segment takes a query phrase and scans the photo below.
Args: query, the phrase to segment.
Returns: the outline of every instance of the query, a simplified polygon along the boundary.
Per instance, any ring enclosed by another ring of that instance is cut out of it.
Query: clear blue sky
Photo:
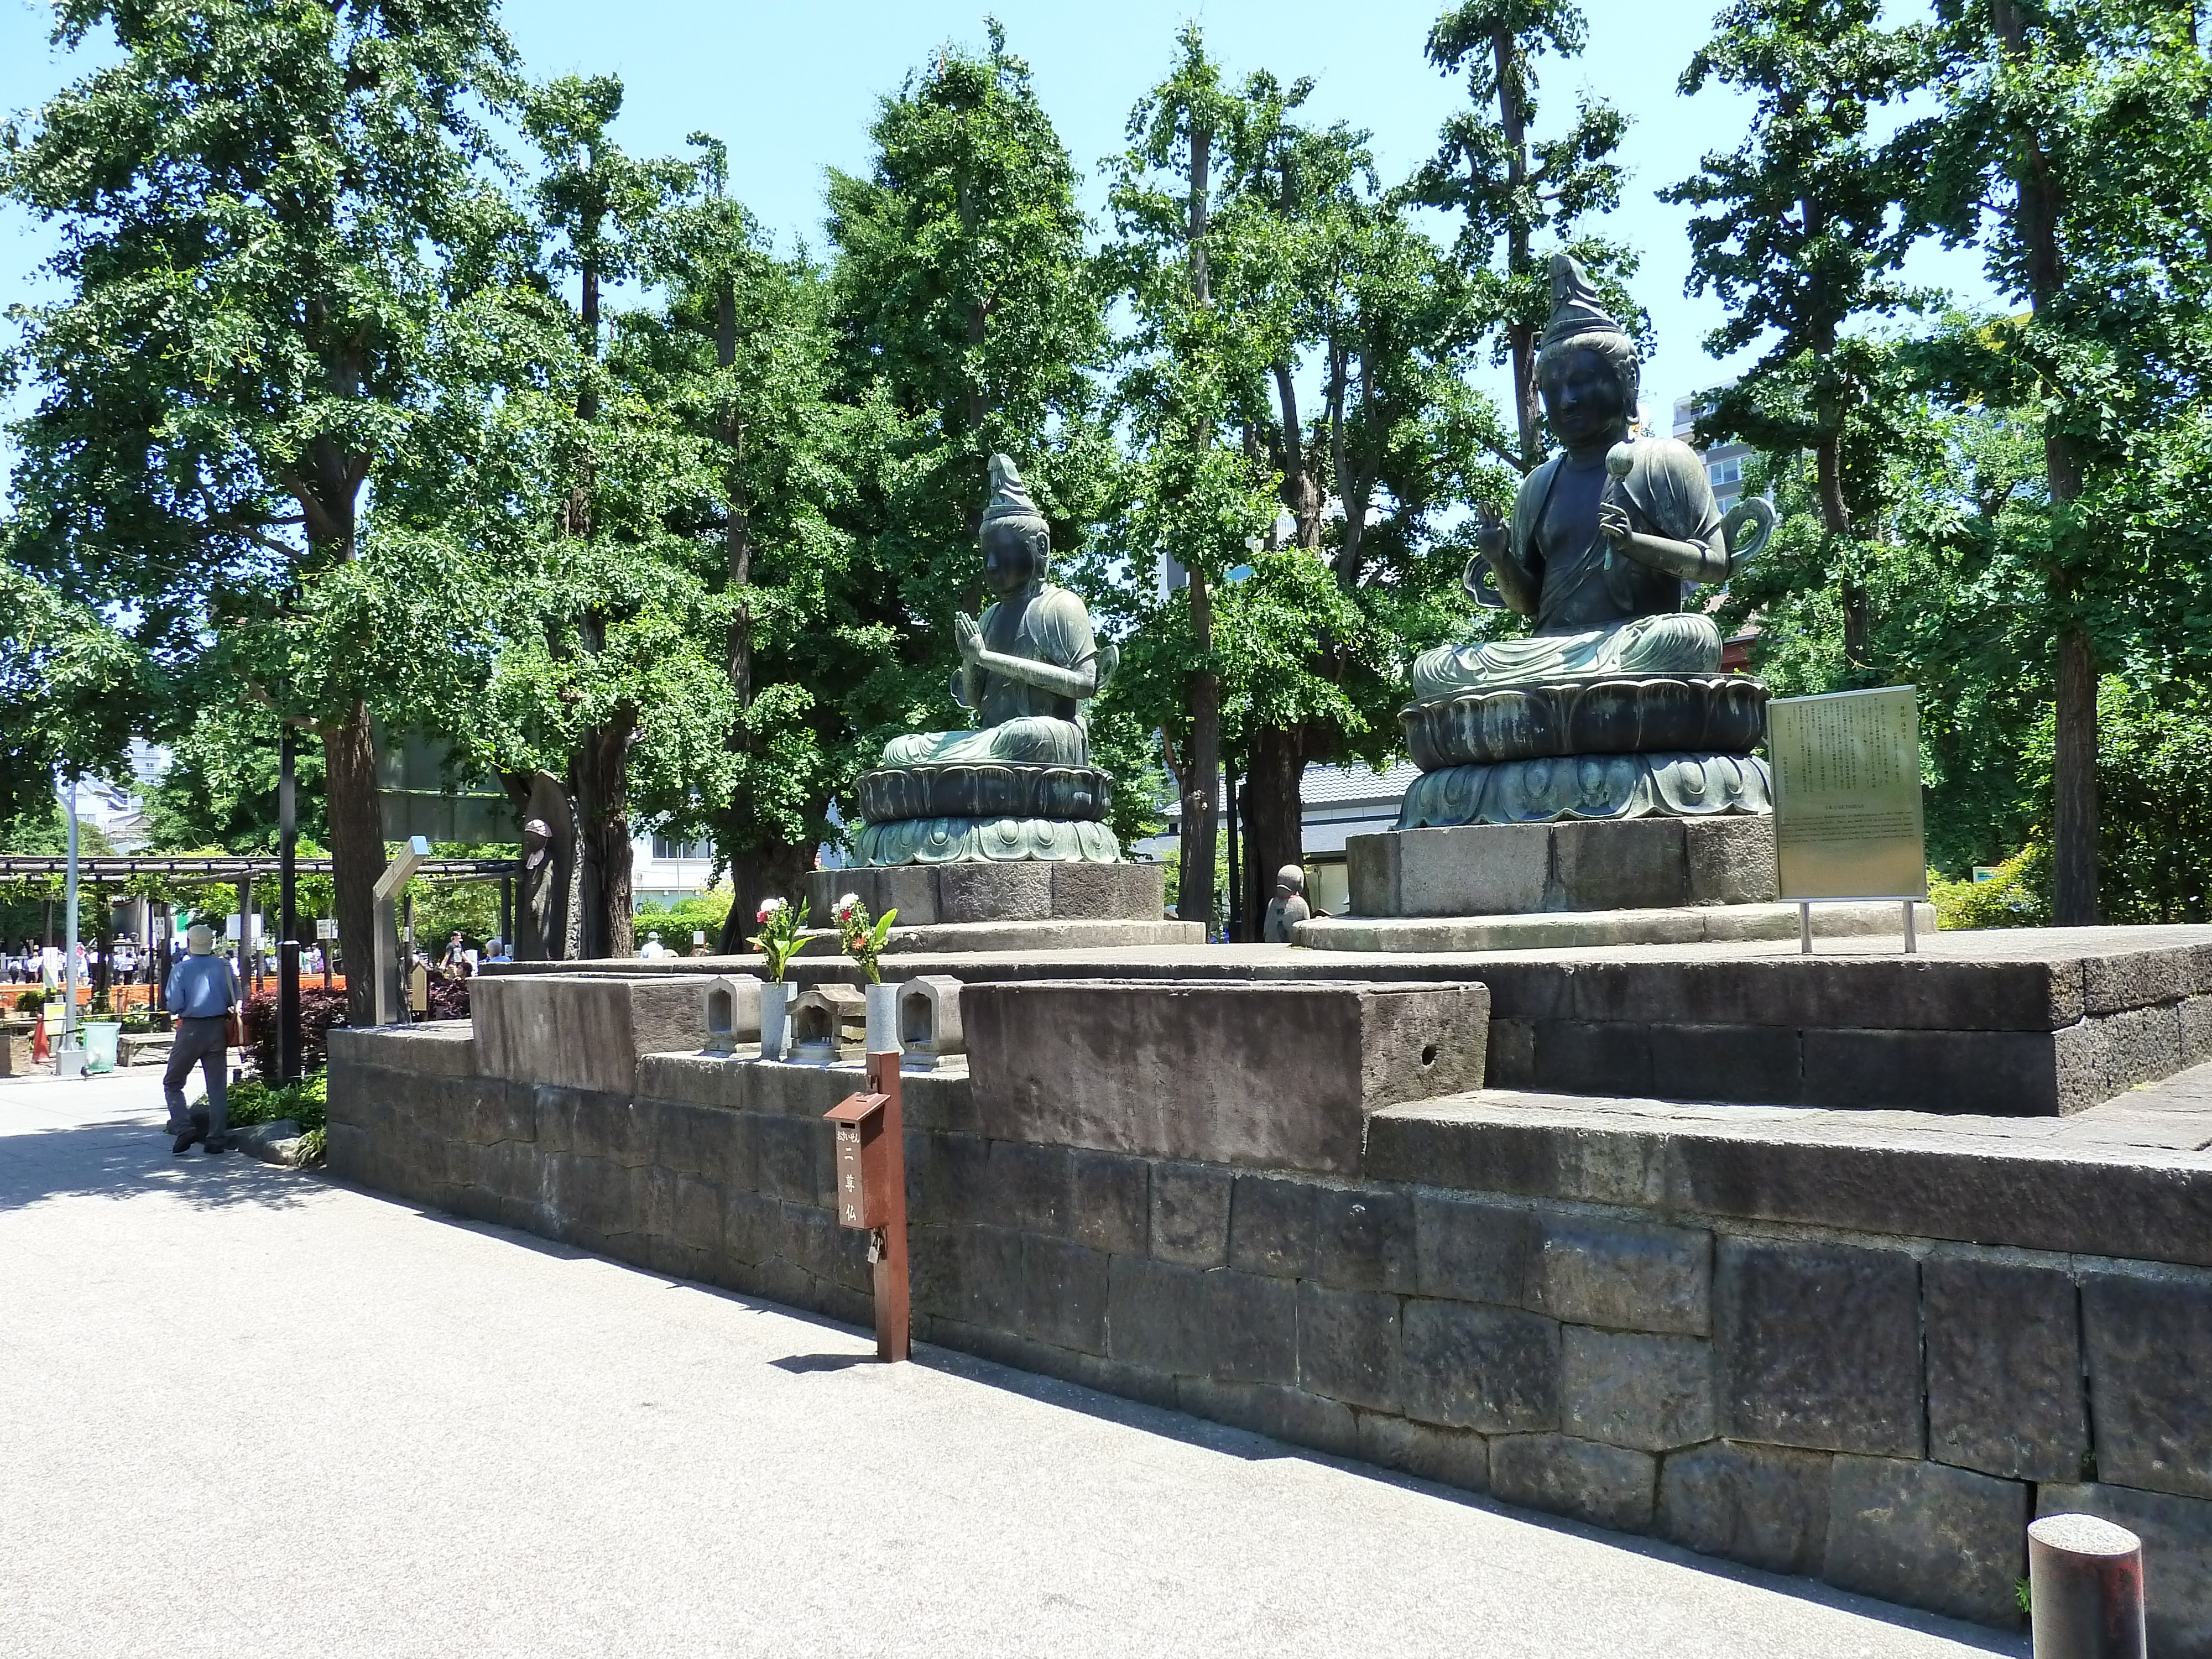
[[[1440,122],[1465,99],[1464,85],[1431,69],[1421,49],[1439,0],[1118,0],[1099,6],[1052,0],[847,0],[846,3],[709,0],[508,0],[505,18],[531,75],[617,72],[628,88],[619,136],[632,153],[679,150],[688,132],[705,128],[729,143],[734,192],[782,237],[803,236],[819,247],[824,168],[866,167],[866,129],[878,100],[947,40],[980,46],[987,9],[1006,24],[1011,48],[1030,61],[1040,97],[1086,178],[1086,205],[1103,210],[1097,161],[1121,146],[1130,106],[1168,68],[1179,25],[1194,17],[1233,75],[1264,66],[1285,79],[1310,75],[1319,82],[1310,110],[1369,129],[1386,180],[1400,179],[1431,152]],[[1585,90],[1611,99],[1633,118],[1627,148],[1632,176],[1607,233],[1643,251],[1638,291],[1658,336],[1644,380],[1646,398],[1661,404],[1725,376],[1700,343],[1722,315],[1714,301],[1683,295],[1689,263],[1682,210],[1656,202],[1652,191],[1694,171],[1700,154],[1741,141],[1750,105],[1724,90],[1680,99],[1675,80],[1707,31],[1717,0],[1587,0],[1591,45],[1583,58],[1545,70],[1540,131],[1565,115]],[[48,48],[46,6],[0,0],[0,109],[31,109],[82,69]],[[32,274],[47,238],[13,210],[0,210],[0,292],[11,300],[35,291]],[[1912,273],[1979,301],[1986,297],[1972,257],[1929,252]]]

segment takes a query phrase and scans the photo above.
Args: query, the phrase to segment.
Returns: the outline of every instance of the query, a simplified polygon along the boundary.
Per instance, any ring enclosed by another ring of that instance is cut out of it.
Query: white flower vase
[[[782,981],[763,983],[760,1000],[761,1060],[781,1060],[784,1057],[788,1026],[787,1014],[793,988]]]
[[[866,1054],[897,1054],[902,1051],[897,1033],[897,1005],[900,986],[894,984],[872,983],[866,986]]]

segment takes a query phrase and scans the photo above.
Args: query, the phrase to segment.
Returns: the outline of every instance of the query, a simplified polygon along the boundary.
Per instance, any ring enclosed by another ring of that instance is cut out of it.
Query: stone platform
[[[1317,951],[1406,953],[1481,952],[1798,939],[1801,927],[1799,908],[1793,903],[1771,902],[1515,915],[1395,918],[1356,916],[1316,918],[1294,929],[1296,945]],[[1903,908],[1896,902],[1821,903],[1813,907],[1815,940],[1889,939],[1902,942]],[[1916,928],[1922,937],[1936,930],[1935,908],[1923,902],[1915,907]]]
[[[1923,933],[1918,955],[1903,955],[1897,935],[1824,939],[1808,957],[1792,939],[1509,951],[1411,953],[1312,951],[1288,945],[1126,945],[1085,949],[918,950],[899,954],[886,977],[943,975],[969,983],[1085,980],[1424,981],[1484,984],[1491,995],[1486,1077],[1496,1086],[1571,1094],[1836,1109],[2050,1118],[2069,1114],[2212,1058],[2212,927],[2116,927]],[[486,975],[487,982],[548,973],[660,980],[759,969],[757,957],[660,962],[514,965]],[[860,982],[857,965],[825,951],[793,959],[793,981]]]
[[[1066,981],[1133,975],[1146,951],[936,959],[975,982],[979,1024],[1003,1027],[960,1067],[905,1079],[915,1337],[1534,1508],[2000,1627],[2014,1628],[2027,1520],[2058,1509],[2104,1514],[2145,1536],[2154,1652],[2212,1658],[2212,1067],[2057,1119],[1694,1103],[1504,1086],[1407,1100],[1393,1083],[1448,1037],[1390,1030],[1372,1018],[1424,976],[1487,986],[1494,1033],[1516,1021],[1644,1026],[1723,1022],[1850,1021],[1860,1038],[1826,1059],[1838,1106],[1873,1106],[1912,1037],[2065,1031],[2106,1021],[2201,1048],[2212,928],[1938,937],[1930,957],[1798,957],[1754,945],[1449,957],[1329,956],[1284,947],[1149,952],[1154,979],[1243,980],[1256,1026],[1327,1002],[1346,1054],[1318,1085],[1296,1044],[1239,1048],[1225,1100],[1305,1102],[1307,1118],[1249,1115],[1259,1139],[1231,1134],[1198,1092],[1162,1097],[1155,1059],[1191,1063],[1199,1008],[1158,1055],[1084,1009],[1105,994]],[[865,1322],[867,1235],[834,1224],[828,1107],[854,1085],[853,1072],[759,1063],[686,1051],[626,1054],[627,1089],[568,1085],[480,1023],[331,1034],[329,1156],[334,1176],[688,1278]],[[1270,1013],[1267,980],[1387,978],[1369,997],[1298,986]],[[635,997],[599,981],[610,1030],[648,1041]],[[1079,1060],[1091,1067],[1079,1102],[1048,1090]],[[1156,1017],[1182,988],[1155,988]]]
[[[1351,836],[1346,843],[1351,911],[1356,917],[1479,917],[1552,912],[1642,910],[1678,907],[1758,904],[1775,900],[1778,890],[1771,817],[1764,815],[1723,815],[1698,818],[1654,817],[1602,822],[1570,821],[1414,829]]]

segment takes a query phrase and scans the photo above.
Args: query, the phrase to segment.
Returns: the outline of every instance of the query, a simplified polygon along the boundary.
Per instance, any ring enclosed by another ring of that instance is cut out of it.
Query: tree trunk
[[[1191,749],[1179,779],[1181,799],[1177,918],[1199,921],[1210,935],[1216,893],[1215,870],[1219,809],[1220,687],[1218,674],[1203,665],[1190,673],[1187,693],[1192,721]],[[1194,298],[1200,307],[1211,306],[1210,277],[1206,246],[1209,210],[1211,129],[1194,120],[1190,137],[1191,156],[1186,238]],[[1187,573],[1193,646],[1202,658],[1210,658],[1213,648],[1210,592],[1205,570],[1194,565]],[[1209,430],[1194,434],[1194,445],[1201,450],[1211,447],[1214,434]]]
[[[1246,866],[1244,907],[1249,938],[1256,939],[1273,892],[1278,872],[1285,866],[1303,866],[1303,815],[1301,787],[1305,763],[1306,731],[1301,725],[1286,727],[1260,727],[1253,732],[1249,769],[1244,789]]]
[[[2058,632],[2054,755],[2054,919],[2060,926],[2094,926],[2098,917],[2097,672],[2093,646],[2076,618],[2069,616]],[[2066,276],[2060,229],[2067,207],[2063,186],[2053,172],[2041,132],[2016,132],[2016,194],[2012,228],[2022,252],[2025,282],[2037,317],[2048,313],[2062,292]],[[2067,543],[2078,533],[2070,508],[2082,490],[2082,465],[2077,444],[2045,414],[2045,444],[2048,493],[2054,520],[2056,566],[2050,578],[2050,594],[2063,615],[2073,594],[2064,573]],[[1990,23],[2006,58],[2019,65],[2030,58],[2027,15],[2016,0],[1992,0]]]
[[[2054,763],[2054,920],[2059,926],[2094,926],[2099,921],[2098,723],[2097,712],[2098,673],[2092,645],[2086,634],[2076,625],[2059,635]]]
[[[1524,65],[1515,32],[1510,25],[1501,25],[1493,33],[1492,46],[1501,133],[1505,147],[1509,187],[1516,204],[1523,198],[1528,175],[1527,114]],[[1531,322],[1516,319],[1506,325],[1507,344],[1514,385],[1515,412],[1524,470],[1533,470],[1544,458],[1540,403],[1534,370],[1540,329]],[[1534,264],[1530,226],[1517,216],[1507,228],[1507,273],[1510,280],[1528,275]]]
[[[337,719],[324,721],[321,732],[325,763],[325,801],[333,866],[335,906],[346,972],[348,1023],[358,1026],[370,1025],[375,1018],[375,962],[374,885],[386,869],[385,845],[375,789],[374,760],[368,714],[362,702],[356,698]]]
[[[626,798],[628,750],[635,731],[635,712],[624,707],[610,722],[586,731],[574,757],[576,797],[580,819],[583,899],[583,955],[587,960],[628,957],[634,953],[631,848]]]
[[[803,877],[813,866],[812,848],[777,845],[750,849],[731,856],[729,874],[734,897],[716,946],[720,954],[745,954],[751,950],[747,939],[757,930],[757,913],[761,899],[779,896],[795,906],[799,899]],[[827,918],[810,915],[809,926],[823,926]]]
[[[1192,741],[1181,780],[1180,866],[1177,899],[1178,919],[1200,921],[1210,932],[1216,896],[1215,872],[1219,811],[1219,743],[1220,688],[1218,674],[1202,668],[1190,674],[1188,693],[1192,718]],[[1204,572],[1194,568],[1188,573],[1194,644],[1200,653],[1210,653],[1212,648],[1210,597]]]

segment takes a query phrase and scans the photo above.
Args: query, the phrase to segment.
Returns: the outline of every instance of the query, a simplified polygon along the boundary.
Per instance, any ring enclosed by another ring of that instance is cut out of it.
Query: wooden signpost
[[[910,1295],[899,1051],[868,1054],[866,1090],[848,1097],[824,1115],[834,1128],[837,1219],[841,1226],[869,1231],[878,1358],[890,1362],[910,1358]]]

